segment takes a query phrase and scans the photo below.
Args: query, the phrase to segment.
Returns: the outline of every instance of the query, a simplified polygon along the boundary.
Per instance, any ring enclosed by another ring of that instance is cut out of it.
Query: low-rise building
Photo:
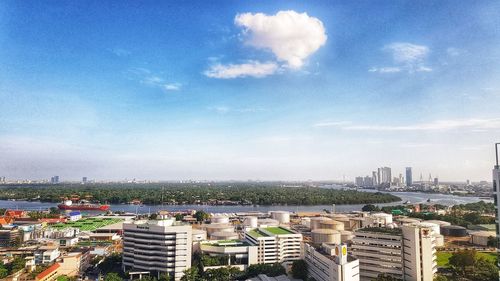
[[[48,245],[46,246],[42,246],[38,248],[38,249],[34,251],[35,263],[36,264],[49,264],[53,262],[60,256],[60,252],[58,246],[52,245]]]
[[[247,230],[245,233],[245,239],[252,245],[257,246],[258,252],[258,263],[284,263],[288,265],[292,262],[301,258],[301,253],[302,235],[284,227],[268,227],[264,228],[258,228]]]
[[[250,265],[258,263],[257,254],[258,256],[257,246],[252,245],[243,240],[224,240],[222,241],[204,241],[200,243],[200,252],[202,256],[202,261],[204,270],[214,268],[229,266],[236,267],[241,270],[245,270]],[[217,261],[217,265],[209,264],[205,264],[205,260],[211,260],[209,259],[203,259],[204,255],[213,258]]]
[[[325,243],[318,247],[311,244],[304,244],[303,258],[308,266],[308,276],[318,281],[360,281],[359,268],[359,261],[355,258],[347,253],[347,246],[344,244],[337,245]]]

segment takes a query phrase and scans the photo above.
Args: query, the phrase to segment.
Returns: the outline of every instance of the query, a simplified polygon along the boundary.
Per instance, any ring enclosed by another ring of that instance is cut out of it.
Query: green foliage
[[[65,275],[61,275],[63,276],[58,276],[56,280],[57,281],[76,281],[77,279],[77,277],[69,277]]]
[[[235,183],[230,185],[226,184],[200,183],[196,184],[186,183],[117,184],[105,184],[99,183],[82,185],[78,184],[64,183],[58,185],[42,184],[18,185],[0,186],[0,199],[30,200],[28,198],[38,198],[43,202],[60,202],[63,198],[75,195],[81,198],[90,197],[92,201],[115,204],[127,203],[135,199],[139,199],[145,204],[198,204],[203,203],[216,204],[225,204],[228,200],[236,204],[252,204],[267,205],[278,204],[301,205],[359,204],[386,203],[400,201],[399,197],[392,195],[378,192],[372,193],[349,190],[338,190],[304,186],[294,187],[284,187],[282,183]]]
[[[123,278],[121,277],[117,273],[111,272],[112,273],[107,273],[104,278],[104,281],[123,281]]]
[[[247,278],[251,278],[256,276],[260,274],[265,274],[271,277],[279,276],[285,274],[286,274],[286,272],[285,268],[278,263],[274,263],[276,264],[257,264],[251,265],[247,268],[246,277]]]
[[[379,274],[376,279],[373,280],[376,281],[401,281],[401,279],[399,279],[387,274]]]
[[[196,266],[192,266],[191,268],[185,270],[184,272],[184,276],[181,277],[180,281],[201,281],[202,279],[202,277],[200,276],[198,268]]]
[[[437,274],[434,278],[433,281],[448,281],[448,278],[446,276]]]
[[[121,268],[122,259],[122,255],[120,254],[115,253],[105,258],[104,259],[98,266],[102,273],[106,275],[109,273],[113,273],[122,272],[122,266]]]
[[[9,270],[5,267],[3,263],[0,263],[0,279],[2,279],[8,276],[9,274]]]
[[[463,250],[453,254],[450,258],[449,261],[454,277],[458,279],[462,278],[463,279],[473,281],[489,281],[498,280],[498,269],[496,265],[490,261],[482,257],[478,257],[476,251],[472,250]]]
[[[41,264],[39,265],[37,265],[35,269],[28,275],[33,279],[39,274],[44,271],[49,267],[49,265]]]
[[[14,273],[25,268],[25,266],[26,262],[24,258],[20,257],[16,257],[12,262],[7,265],[7,268],[10,274]]]
[[[494,236],[489,236],[487,241],[487,245],[488,247],[497,248],[498,246],[498,239]]]
[[[292,262],[292,275],[293,277],[298,279],[307,280],[308,271],[307,264],[304,260],[297,260]]]
[[[204,254],[202,254],[201,257],[201,262],[203,265],[204,266],[214,266],[227,265],[228,263],[228,258],[223,256],[212,256]]]
[[[203,211],[199,210],[198,212],[197,210],[194,216],[198,222],[204,221],[210,218],[210,215],[207,213]]]
[[[219,268],[215,269],[210,269],[206,270],[204,274],[204,278],[205,280],[222,281],[228,281],[235,280],[235,278],[241,274],[240,270],[237,268],[228,266],[228,267]]]
[[[368,204],[362,207],[362,211],[367,212],[381,211],[379,207],[372,204]]]
[[[463,204],[453,206],[452,209],[455,211],[472,211],[480,213],[489,214],[494,214],[495,212],[495,207],[494,203],[487,203],[483,201],[479,201],[479,202]]]

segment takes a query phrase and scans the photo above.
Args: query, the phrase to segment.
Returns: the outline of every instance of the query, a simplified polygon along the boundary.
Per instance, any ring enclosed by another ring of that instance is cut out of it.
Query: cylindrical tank
[[[243,225],[250,228],[256,228],[258,225],[258,218],[254,216],[249,216],[244,218]]]
[[[341,232],[340,230],[341,238],[341,242],[344,243],[345,243],[352,240],[354,237],[353,233],[350,231],[342,230]]]
[[[229,222],[229,218],[228,216],[220,215],[216,215],[212,217],[211,216],[210,220],[212,224],[228,224]]]
[[[458,237],[463,237],[467,236],[467,232],[466,228],[460,226],[454,225],[450,225],[446,226],[441,226],[440,229],[441,234],[445,236]]]
[[[478,231],[480,232],[475,232],[471,234],[471,243],[475,245],[484,246],[488,246],[488,243],[491,238],[489,237],[496,237],[496,233],[495,232],[487,231]]]
[[[320,221],[319,224],[319,228],[324,229],[329,229],[336,230],[341,231],[339,230],[344,230],[344,223],[338,221],[332,220],[326,220],[324,221]]]
[[[420,223],[421,226],[431,228],[434,234],[440,234],[440,225],[436,224],[437,223],[425,222],[425,221]]]
[[[431,223],[432,223],[436,224],[440,226],[448,226],[452,224],[450,223],[445,221],[437,220],[426,220],[422,222]]]
[[[207,232],[205,230],[197,229],[192,229],[192,240],[193,242],[202,241],[207,239]]]
[[[315,229],[311,231],[312,242],[316,244],[329,243],[340,244],[341,242],[341,235],[339,231],[330,229]]]
[[[383,220],[384,225],[385,224],[389,224],[393,222],[392,216],[391,214],[381,213],[373,213],[375,214],[371,214],[371,218],[372,217],[379,220]]]
[[[420,220],[415,218],[399,218],[398,221],[401,225],[408,225],[418,223],[420,222]]]
[[[328,221],[332,219],[325,217],[312,217],[310,221],[310,226],[311,230],[317,229],[320,228],[320,222],[324,221]]]
[[[271,218],[276,220],[281,224],[286,224],[290,223],[290,212],[286,211],[271,211],[270,214],[271,214]]]
[[[337,214],[332,214],[328,215],[328,217],[334,219],[332,220],[337,220],[341,221],[343,219],[348,219],[348,216],[344,214],[336,213]]]
[[[277,220],[271,219],[259,219],[258,221],[258,225],[262,227],[267,226],[279,226],[279,222]]]
[[[216,232],[234,232],[234,226],[230,224],[204,224],[200,227],[205,230],[209,236],[213,233]]]
[[[233,232],[227,232],[221,231],[223,232],[215,232],[210,235],[210,239],[213,240],[227,240],[238,239],[239,237],[237,233]]]

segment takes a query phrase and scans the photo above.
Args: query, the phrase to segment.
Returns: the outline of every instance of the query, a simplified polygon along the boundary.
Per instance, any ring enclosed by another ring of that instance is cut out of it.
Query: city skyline
[[[370,175],[375,167],[391,167],[396,175],[405,173],[405,167],[412,167],[414,181],[418,181],[420,173],[438,175],[440,181],[490,180],[494,157],[495,133],[500,132],[500,81],[494,79],[500,75],[500,17],[500,3],[493,1],[470,2],[436,1],[417,3],[412,1],[349,3],[283,1],[223,2],[216,6],[203,2],[164,3],[148,2],[135,3],[95,2],[78,3],[23,1],[0,2],[0,99],[0,175],[10,179],[48,179],[55,175],[75,181],[82,178],[112,180],[131,178],[158,180],[194,179],[235,180],[338,180]]]

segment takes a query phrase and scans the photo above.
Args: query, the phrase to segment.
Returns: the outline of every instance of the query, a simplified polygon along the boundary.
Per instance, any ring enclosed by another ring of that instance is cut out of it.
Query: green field
[[[117,223],[122,221],[122,219],[116,218],[99,218],[95,217],[97,218],[89,218],[83,219],[76,221],[72,221],[64,223],[59,223],[52,226],[51,227],[59,229],[70,228],[68,227],[77,228],[81,231],[94,231],[99,228],[112,224]]]
[[[437,263],[438,267],[448,267],[449,265],[449,260],[453,253],[449,252],[437,252]],[[484,258],[496,264],[497,260],[497,256],[496,253],[490,252],[477,252],[477,256],[480,257]]]

